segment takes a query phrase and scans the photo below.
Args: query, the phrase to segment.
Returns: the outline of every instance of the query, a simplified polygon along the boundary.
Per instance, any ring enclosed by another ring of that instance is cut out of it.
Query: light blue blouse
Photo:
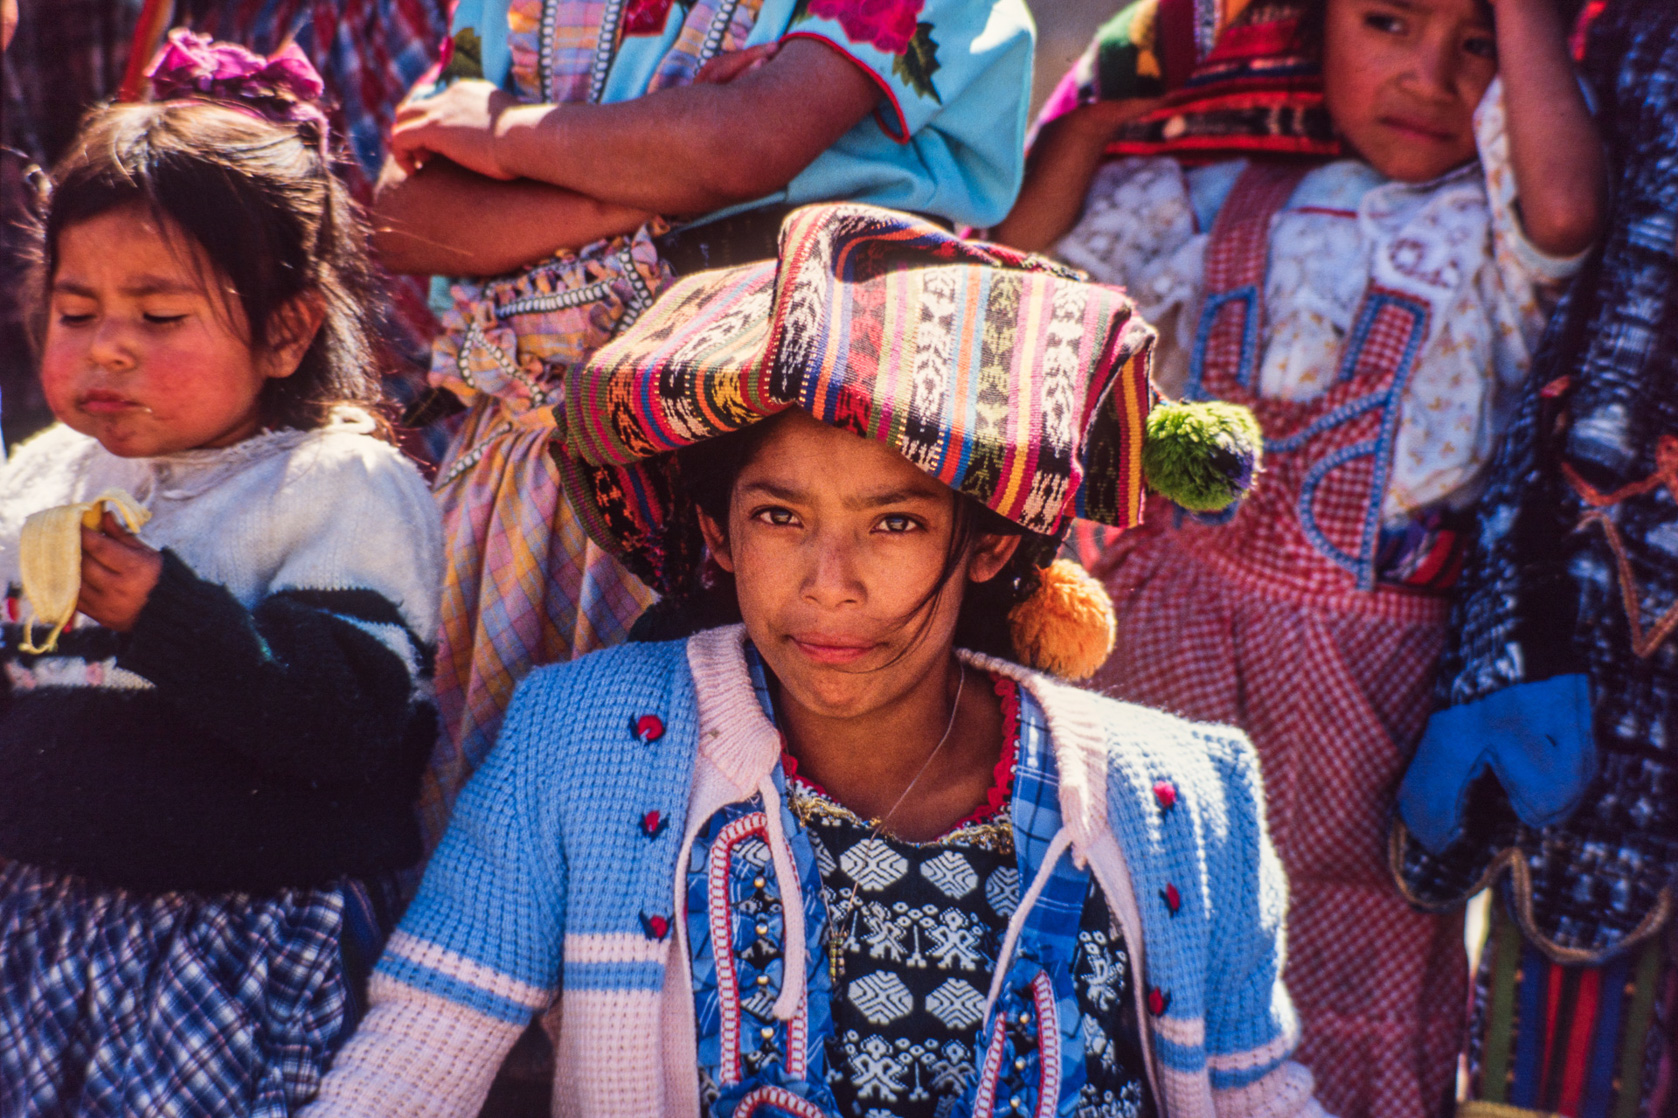
[[[898,11],[884,12],[879,0],[763,0],[744,47],[798,36],[820,39],[853,60],[877,81],[883,94],[876,113],[861,121],[776,194],[700,219],[774,203],[796,205],[824,201],[861,201],[983,227],[999,221],[1011,207],[1021,185],[1035,30],[1024,0],[897,0]],[[669,4],[662,32],[622,35],[600,92],[603,103],[640,97],[681,30],[683,5]],[[472,29],[480,39],[485,77],[511,90],[512,53],[508,40],[508,0],[459,0],[453,30]],[[912,19],[917,33],[906,45],[894,30]],[[578,4],[580,0],[546,0],[549,8]]]

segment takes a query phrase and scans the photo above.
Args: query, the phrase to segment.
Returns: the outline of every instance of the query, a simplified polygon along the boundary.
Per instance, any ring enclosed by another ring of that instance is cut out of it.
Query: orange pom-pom
[[[1105,588],[1074,561],[1059,558],[1041,573],[1041,583],[1033,594],[1009,613],[1010,631],[1016,654],[1025,665],[1068,679],[1083,679],[1093,675],[1112,652],[1116,637],[1116,621],[1111,600]]]

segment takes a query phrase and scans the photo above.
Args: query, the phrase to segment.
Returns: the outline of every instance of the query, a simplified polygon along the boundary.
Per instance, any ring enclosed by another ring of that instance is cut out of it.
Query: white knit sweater
[[[340,408],[322,429],[268,431],[226,448],[189,451],[151,458],[121,458],[106,451],[96,440],[58,424],[18,447],[0,471],[0,585],[18,586],[18,539],[24,521],[32,512],[91,499],[110,487],[126,489],[152,516],[139,537],[153,548],[173,550],[199,577],[223,585],[248,609],[269,594],[284,590],[372,590],[394,603],[413,632],[429,642],[438,628],[437,589],[441,582],[443,547],[439,516],[423,477],[395,448],[373,436],[373,420],[359,409]]]

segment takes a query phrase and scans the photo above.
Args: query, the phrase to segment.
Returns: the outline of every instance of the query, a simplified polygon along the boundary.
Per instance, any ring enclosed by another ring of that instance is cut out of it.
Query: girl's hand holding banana
[[[23,592],[30,610],[21,649],[30,653],[51,653],[59,635],[79,611],[116,632],[130,630],[161,574],[161,554],[143,543],[134,534],[150,516],[124,491],[110,490],[91,501],[43,510],[26,518],[19,540],[19,565]],[[49,626],[45,640],[36,642],[36,624]]]
[[[142,542],[107,507],[97,530],[82,526],[82,583],[77,605],[78,611],[112,631],[125,632],[132,628],[161,574],[163,564],[161,553]]]

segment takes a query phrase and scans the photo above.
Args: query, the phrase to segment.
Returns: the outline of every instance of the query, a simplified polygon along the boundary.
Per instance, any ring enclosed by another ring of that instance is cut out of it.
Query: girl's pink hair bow
[[[303,51],[291,41],[266,58],[234,43],[216,41],[180,27],[170,34],[147,71],[156,99],[199,98],[221,101],[276,122],[315,125],[324,144],[328,121],[316,102],[325,90],[323,81]]]

